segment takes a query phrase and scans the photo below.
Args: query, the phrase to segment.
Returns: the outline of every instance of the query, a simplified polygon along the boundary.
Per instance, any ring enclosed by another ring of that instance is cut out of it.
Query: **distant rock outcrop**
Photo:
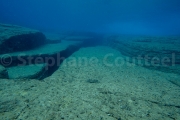
[[[44,34],[39,31],[14,25],[4,24],[0,24],[0,54],[10,53],[13,52],[29,50],[40,46],[46,43],[46,38]]]
[[[107,38],[106,39],[107,45],[112,47],[113,48],[118,50],[124,55],[128,57],[127,60],[128,61],[137,65],[138,65],[151,69],[159,70],[165,72],[170,72],[178,74],[180,74],[180,70],[179,72],[180,66],[180,37],[178,36],[161,37],[141,36],[127,36],[124,35],[120,36],[111,36]]]

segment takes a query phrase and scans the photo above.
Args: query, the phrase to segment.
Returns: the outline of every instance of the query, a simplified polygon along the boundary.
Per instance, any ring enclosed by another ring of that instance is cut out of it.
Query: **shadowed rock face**
[[[7,69],[0,65],[0,78],[9,78],[8,75]]]
[[[32,49],[36,47],[38,47],[46,43],[46,38],[44,34],[36,30],[32,30],[27,28],[22,27],[13,25],[1,24],[0,25],[0,54],[15,52],[19,51],[23,51]]]
[[[45,39],[45,37],[42,33],[38,32],[38,33],[25,34],[21,35],[13,36],[10,38],[4,41],[0,46],[0,54],[15,52],[19,51],[23,51],[32,49],[40,46],[44,44],[45,44],[46,37]]]

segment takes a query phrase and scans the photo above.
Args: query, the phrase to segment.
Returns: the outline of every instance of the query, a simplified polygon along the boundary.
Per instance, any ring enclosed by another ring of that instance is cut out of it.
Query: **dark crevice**
[[[178,81],[174,80],[169,80],[169,82],[179,87],[180,87],[180,81],[178,84]]]
[[[64,60],[70,56],[75,52],[79,50],[80,48],[85,47],[90,47],[100,45],[102,44],[102,40],[103,40],[101,36],[93,36],[93,38],[91,39],[89,39],[85,41],[80,44],[76,45],[72,45],[70,46],[66,49],[58,53],[53,55],[54,56],[50,56],[52,57],[56,60],[55,63],[55,65],[51,66],[51,62],[49,63],[48,64],[48,70],[46,74],[47,75],[41,78],[42,79],[46,77],[51,76],[59,67]]]
[[[48,68],[45,76],[40,79],[42,79],[46,77],[50,76],[57,70],[64,60],[70,56],[75,52],[79,50],[81,47],[81,45],[76,45],[78,46],[70,46],[66,49],[58,53],[53,55],[54,56],[49,56],[52,57],[55,61],[54,60],[55,64],[53,63],[51,62],[53,61],[48,61],[48,64],[47,62],[48,66],[47,65]]]
[[[180,107],[179,105],[175,105],[167,104],[165,102],[165,104],[155,101],[149,100],[145,100],[155,104],[162,106],[169,107],[174,107],[179,109]]]

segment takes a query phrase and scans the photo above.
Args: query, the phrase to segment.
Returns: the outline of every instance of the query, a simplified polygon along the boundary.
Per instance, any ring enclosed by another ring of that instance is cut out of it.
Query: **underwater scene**
[[[180,6],[180,0],[77,0],[52,0],[1,0],[0,3],[0,120],[180,120]]]

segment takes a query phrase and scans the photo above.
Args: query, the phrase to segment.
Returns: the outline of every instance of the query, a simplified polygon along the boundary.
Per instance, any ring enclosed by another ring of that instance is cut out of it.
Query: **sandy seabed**
[[[11,120],[15,119],[20,120],[176,120],[180,119],[180,87],[168,81],[174,79],[179,80],[180,76],[172,73],[165,73],[149,69],[129,63],[125,63],[119,66],[115,65],[109,66],[104,63],[115,63],[116,57],[126,58],[119,52],[106,46],[93,47],[83,48],[71,55],[59,68],[53,75],[40,81],[38,80],[12,80],[0,79],[0,120]],[[88,62],[87,63],[77,64],[77,60],[82,57],[87,58]],[[113,54],[113,56],[105,57],[108,54]],[[98,60],[98,64],[95,64],[95,60]]]

